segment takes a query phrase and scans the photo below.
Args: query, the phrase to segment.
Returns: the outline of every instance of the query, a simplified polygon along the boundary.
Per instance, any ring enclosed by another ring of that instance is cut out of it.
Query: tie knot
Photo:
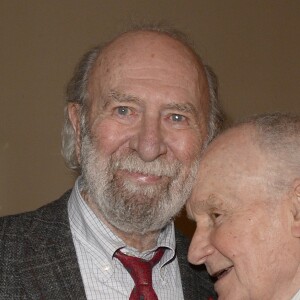
[[[152,259],[148,260],[148,261],[144,259],[132,256],[127,255],[123,253],[119,250],[116,251],[115,256],[116,258],[120,260],[123,265],[124,265],[126,269],[127,264],[130,267],[135,265],[148,266],[148,265],[152,268],[159,262],[162,257],[164,253],[165,248],[158,248],[154,255]]]
[[[152,268],[159,262],[162,257],[164,253],[165,248],[159,248],[155,253],[152,259],[148,261],[141,258],[130,256],[123,253],[120,250],[116,251],[115,256],[124,266],[131,276],[135,283],[135,287],[131,294],[130,299],[158,299],[153,289],[152,284]],[[142,295],[145,298],[141,298]]]

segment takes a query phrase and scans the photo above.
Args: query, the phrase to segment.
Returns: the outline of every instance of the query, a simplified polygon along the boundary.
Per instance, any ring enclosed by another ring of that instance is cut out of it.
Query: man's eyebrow
[[[127,94],[120,93],[119,91],[111,90],[105,100],[104,104],[104,108],[112,102],[122,103],[125,102],[130,102],[139,103],[141,102],[140,99],[135,96]]]
[[[165,106],[166,109],[172,109],[193,114],[195,116],[197,116],[197,111],[194,105],[190,103],[170,103]]]

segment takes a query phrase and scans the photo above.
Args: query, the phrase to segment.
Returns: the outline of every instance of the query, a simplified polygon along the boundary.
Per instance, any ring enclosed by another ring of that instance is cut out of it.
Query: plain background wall
[[[178,27],[189,34],[195,42],[198,51],[206,62],[210,64],[218,75],[220,83],[220,97],[224,108],[229,117],[234,120],[249,114],[271,111],[290,111],[300,113],[299,97],[300,89],[299,79],[300,75],[300,1],[296,0],[162,0],[158,1],[126,0],[0,0],[0,89],[0,216],[34,209],[55,199],[72,186],[74,178],[66,168],[60,154],[60,132],[63,118],[64,88],[71,75],[78,58],[90,47],[108,39],[132,20],[139,21],[164,20]],[[181,220],[180,226],[185,230],[189,230],[185,220]]]

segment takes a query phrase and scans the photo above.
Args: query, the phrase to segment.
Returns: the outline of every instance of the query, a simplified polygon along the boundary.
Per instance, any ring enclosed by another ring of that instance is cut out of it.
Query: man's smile
[[[212,274],[211,276],[217,281],[219,280],[228,274],[230,274],[228,273],[232,270],[233,266],[228,267],[223,269],[220,269],[220,270]]]
[[[117,170],[116,175],[119,177],[124,178],[127,180],[138,182],[142,184],[159,184],[157,183],[167,182],[169,179],[169,177],[165,176],[160,176],[152,174],[146,174],[139,172],[124,170]]]

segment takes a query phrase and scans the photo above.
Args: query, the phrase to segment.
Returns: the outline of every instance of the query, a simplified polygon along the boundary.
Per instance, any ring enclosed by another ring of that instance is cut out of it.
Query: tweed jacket
[[[59,300],[65,300],[69,299],[76,300],[86,299],[85,293],[70,229],[67,206],[70,190],[59,199],[34,211],[13,216],[9,216],[0,218],[0,300],[32,299]],[[187,238],[176,232],[177,254],[179,262],[183,289],[185,299],[191,300],[196,299],[204,300],[211,299],[216,299],[212,283],[204,268],[194,268],[189,265],[186,259],[188,244]]]

